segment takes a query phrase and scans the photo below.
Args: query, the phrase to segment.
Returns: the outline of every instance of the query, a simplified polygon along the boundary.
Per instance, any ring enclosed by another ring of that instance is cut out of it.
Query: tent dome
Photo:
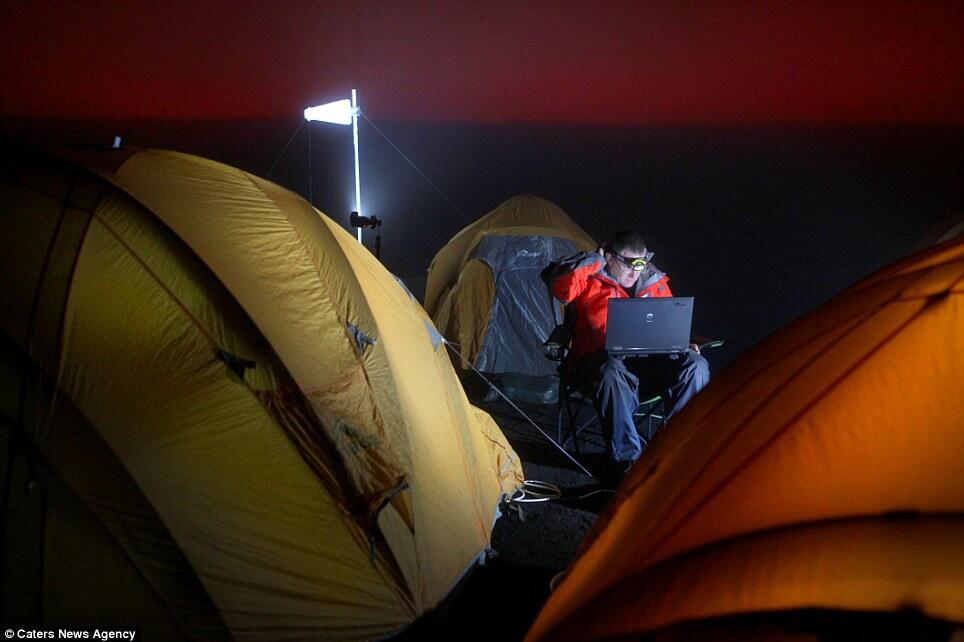
[[[288,190],[237,169],[185,154],[163,151],[90,152],[63,162],[7,149],[0,165],[0,223],[6,248],[0,259],[0,356],[4,531],[3,584],[24,589],[2,593],[5,621],[103,624],[106,618],[139,624],[143,635],[158,639],[369,639],[398,631],[439,601],[486,548],[500,497],[522,480],[518,459],[491,418],[468,403],[436,333],[423,310],[379,263],[345,231]]]
[[[425,307],[444,336],[459,344],[461,353],[475,368],[492,373],[512,372],[535,376],[554,374],[554,366],[543,355],[542,344],[561,319],[560,303],[553,301],[538,274],[552,261],[581,250],[593,249],[598,245],[561,208],[546,199],[531,195],[521,195],[509,199],[453,237],[435,256],[430,266],[426,286]]]
[[[567,575],[540,613],[527,640],[594,639],[665,631],[674,626],[732,616],[816,609],[844,612],[893,612],[910,609],[944,622],[964,622],[964,334],[964,238],[916,254],[869,277],[779,331],[733,363],[664,428],[629,473],[607,513],[601,516]]]

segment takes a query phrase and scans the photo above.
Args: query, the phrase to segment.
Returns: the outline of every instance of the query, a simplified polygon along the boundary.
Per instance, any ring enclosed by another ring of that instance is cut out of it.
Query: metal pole
[[[312,170],[311,132],[311,124],[309,120],[307,130],[307,171],[308,193],[308,201],[313,207],[313,193]]]
[[[360,204],[360,184],[359,161],[358,124],[358,117],[359,111],[357,103],[356,89],[352,89],[352,116],[354,155],[355,187],[356,205],[355,211],[361,216],[363,213]],[[357,230],[357,238],[360,243],[362,242],[362,231],[360,226]]]

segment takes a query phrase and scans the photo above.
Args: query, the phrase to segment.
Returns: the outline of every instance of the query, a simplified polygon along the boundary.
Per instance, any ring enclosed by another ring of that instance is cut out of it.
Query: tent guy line
[[[597,479],[597,477],[591,473],[583,466],[579,462],[548,434],[497,387],[488,379],[454,347],[452,343],[443,336],[442,339],[443,343],[465,363],[494,391],[515,410],[546,439],[560,451],[584,473],[590,478]]]
[[[369,123],[402,158],[440,195],[466,220],[471,223],[474,220],[461,208],[432,181],[428,177],[402,150],[377,127],[374,122],[363,113],[361,113],[362,118]]]
[[[408,163],[423,180],[439,194],[446,203],[450,206],[465,220],[470,223],[474,220],[446,194],[435,182],[431,180],[425,172],[415,164],[407,154],[393,141],[363,112],[358,114],[378,133],[399,156]],[[306,122],[305,118],[300,120],[299,124],[291,135],[281,152],[273,162],[264,178],[270,179],[275,170]],[[313,206],[312,165],[311,131],[309,127],[307,136],[308,200]]]
[[[295,139],[301,129],[307,121],[303,119],[299,119],[299,123],[281,152],[276,158],[267,172],[264,177],[266,179],[270,179],[282,158],[283,158],[291,144]]]

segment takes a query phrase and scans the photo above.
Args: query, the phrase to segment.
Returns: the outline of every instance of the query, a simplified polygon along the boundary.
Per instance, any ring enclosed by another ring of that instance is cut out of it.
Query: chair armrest
[[[561,361],[565,358],[570,346],[572,337],[570,329],[564,324],[560,324],[553,329],[544,343],[546,356],[551,360],[556,361]]]
[[[722,339],[716,339],[698,335],[693,337],[693,342],[696,343],[701,351],[711,348],[717,348],[723,346],[725,341]]]

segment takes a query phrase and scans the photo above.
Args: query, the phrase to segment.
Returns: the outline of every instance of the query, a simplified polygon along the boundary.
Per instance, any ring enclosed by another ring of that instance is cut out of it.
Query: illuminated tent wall
[[[551,261],[581,250],[594,249],[597,244],[555,204],[537,196],[521,195],[508,200],[480,219],[459,232],[438,252],[431,263],[426,284],[425,307],[444,336],[459,344],[461,353],[478,369],[492,373],[512,372],[535,376],[555,374],[554,364],[545,358],[542,344],[561,319],[560,307],[550,299],[547,288],[538,275]]]
[[[664,428],[625,479],[610,509],[600,518],[578,556],[534,623],[526,640],[590,639],[658,632],[662,639],[686,639],[678,633],[703,622],[696,639],[737,639],[722,617],[813,609],[840,614],[913,610],[945,622],[964,623],[964,239],[957,239],[912,256],[869,277],[773,335],[729,367]],[[772,630],[761,639],[778,639]]]
[[[239,170],[184,154],[158,151],[110,152],[86,159],[102,176],[65,164],[7,151],[0,172],[0,287],[3,291],[0,318],[0,464],[3,468],[3,622],[136,623],[148,639],[368,639],[398,631],[440,600],[487,547],[499,497],[522,477],[517,458],[490,417],[468,403],[428,317],[376,260],[348,234],[293,193]]]

